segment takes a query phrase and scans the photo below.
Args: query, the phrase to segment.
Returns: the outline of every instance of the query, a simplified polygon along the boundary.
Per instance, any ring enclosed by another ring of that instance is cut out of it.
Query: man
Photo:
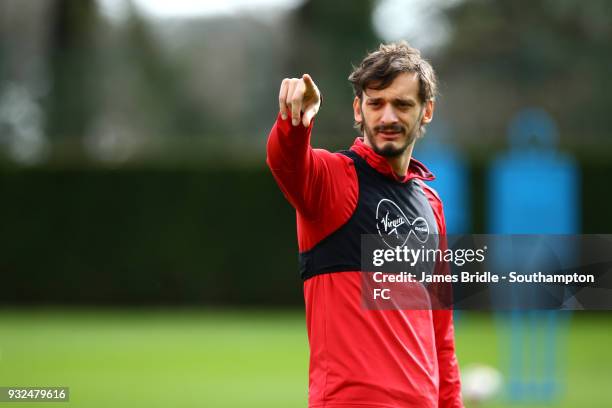
[[[367,310],[361,305],[360,234],[384,234],[389,217],[402,216],[404,227],[423,220],[431,234],[444,235],[446,231],[441,202],[436,193],[423,182],[434,178],[424,165],[412,158],[414,144],[432,119],[435,105],[436,79],[433,69],[420,55],[419,51],[402,42],[382,46],[365,58],[349,77],[355,92],[353,106],[355,122],[364,137],[357,138],[349,152],[332,153],[310,147],[310,137],[314,118],[321,105],[321,94],[310,75],[283,80],[279,92],[279,115],[269,135],[267,163],[283,193],[296,210],[301,275],[303,279],[310,352],[309,407],[367,408],[462,407],[458,366],[455,354],[452,312],[447,310]],[[389,205],[383,217],[379,212],[381,205]]]

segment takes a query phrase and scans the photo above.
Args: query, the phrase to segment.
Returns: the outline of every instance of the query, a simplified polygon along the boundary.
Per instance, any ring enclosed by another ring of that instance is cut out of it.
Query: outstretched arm
[[[319,91],[312,79],[307,73],[300,78],[284,79],[281,84],[279,94],[279,116],[270,133],[267,148],[267,162],[279,186],[288,200],[304,218],[313,218],[326,197],[324,178],[328,169],[321,151],[315,151],[310,145],[310,137],[313,124],[312,120],[318,111],[321,99]]]
[[[318,111],[321,103],[321,97],[317,88],[309,75],[305,74],[301,79],[286,79],[282,82],[279,94],[279,114],[269,136],[267,148],[267,162],[282,192],[298,213],[298,244],[301,251],[309,250],[318,242],[344,224],[353,212],[357,204],[358,192],[357,176],[351,159],[343,155],[331,153],[322,149],[313,149],[310,144],[310,137],[313,124],[312,120]]]

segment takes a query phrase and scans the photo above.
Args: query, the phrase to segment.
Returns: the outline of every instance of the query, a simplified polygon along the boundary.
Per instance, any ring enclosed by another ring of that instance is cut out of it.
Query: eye
[[[407,110],[413,107],[413,104],[408,102],[398,102],[396,105],[396,107],[402,110]]]
[[[369,101],[368,104],[368,106],[375,107],[377,107],[381,105],[380,101]]]

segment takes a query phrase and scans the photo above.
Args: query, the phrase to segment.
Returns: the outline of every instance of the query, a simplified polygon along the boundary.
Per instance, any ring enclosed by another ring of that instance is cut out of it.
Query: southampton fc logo
[[[400,247],[404,246],[411,237],[421,243],[426,243],[429,233],[429,227],[426,221],[423,217],[418,217],[411,221],[406,216],[397,204],[388,199],[381,199],[377,205],[376,214],[376,225],[378,232],[385,244],[391,248]]]

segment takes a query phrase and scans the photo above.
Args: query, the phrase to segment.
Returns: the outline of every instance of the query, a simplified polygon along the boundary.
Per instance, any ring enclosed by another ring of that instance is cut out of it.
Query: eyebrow
[[[411,98],[395,98],[392,103],[397,103],[410,105],[414,105],[417,103]],[[368,97],[367,102],[375,102],[373,103],[379,102],[383,100],[383,98],[379,97]]]
[[[398,103],[410,105],[414,105],[417,103],[411,98],[407,98],[409,99],[403,98],[397,98],[393,100],[395,101],[393,102]]]

